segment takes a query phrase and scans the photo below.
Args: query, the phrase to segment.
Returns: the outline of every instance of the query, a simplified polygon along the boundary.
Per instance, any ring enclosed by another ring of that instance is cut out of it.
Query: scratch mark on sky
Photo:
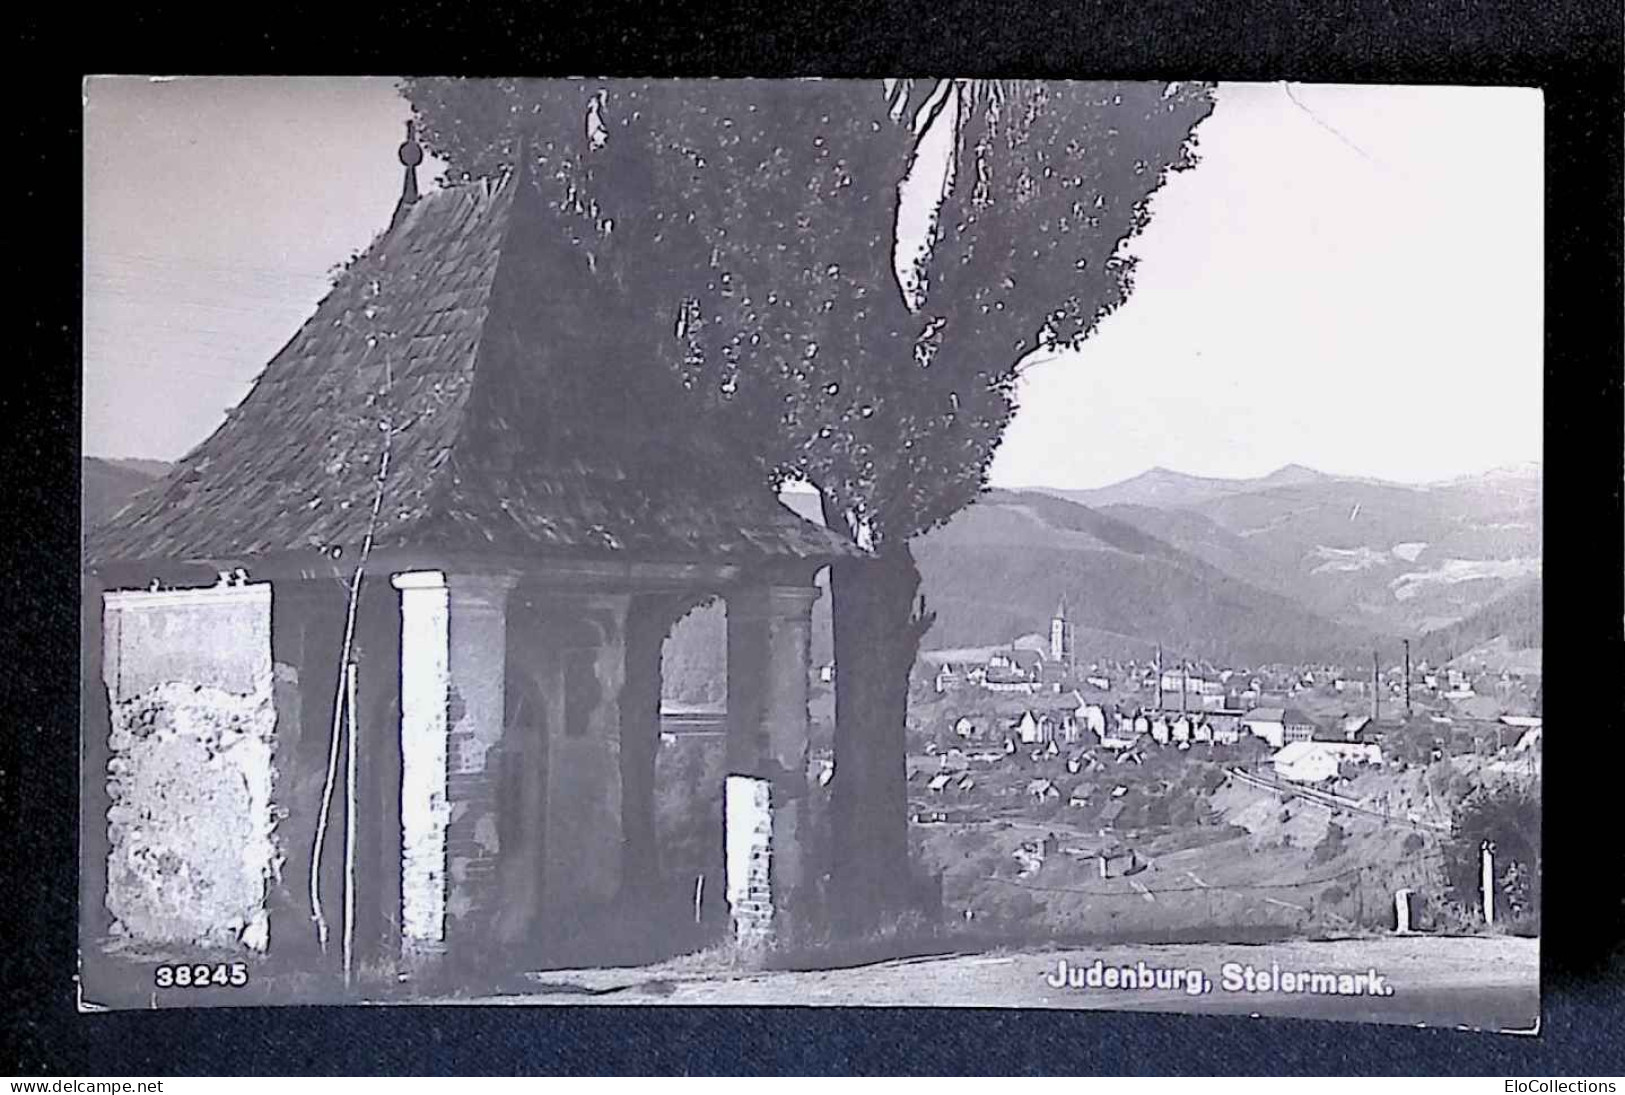
[[[1316,124],[1363,158],[1374,165],[1382,166],[1362,148],[1339,130],[1325,121],[1294,94],[1290,83],[1283,81],[1282,87],[1287,97]]]

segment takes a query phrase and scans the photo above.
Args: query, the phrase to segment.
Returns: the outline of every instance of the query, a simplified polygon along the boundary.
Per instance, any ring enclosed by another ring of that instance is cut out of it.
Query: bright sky
[[[1289,462],[1337,473],[1423,482],[1541,458],[1542,104],[1538,91],[1508,89],[1222,84],[1214,113],[1199,130],[1201,162],[1154,198],[1152,225],[1130,248],[1140,258],[1135,295],[1076,355],[1033,366],[1022,385],[1022,404],[993,468],[997,486],[1097,487],[1160,465],[1204,476],[1260,475]],[[87,454],[175,459],[209,434],[326,291],[326,273],[385,226],[401,185],[395,151],[408,110],[388,80],[336,79],[91,80],[86,86],[84,377],[83,445]]]

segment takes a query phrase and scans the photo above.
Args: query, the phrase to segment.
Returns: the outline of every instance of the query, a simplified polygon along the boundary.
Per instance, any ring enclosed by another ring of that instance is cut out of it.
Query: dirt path
[[[966,1006],[1144,1010],[1340,1019],[1494,1029],[1529,1029],[1538,1016],[1538,941],[1528,938],[1384,938],[1255,945],[1184,944],[1161,946],[1113,946],[1090,950],[1030,951],[918,958],[845,969],[786,972],[752,972],[699,968],[691,961],[646,968],[556,971],[534,975],[537,993],[479,1000],[483,1003],[650,1003],[704,1005]],[[1291,984],[1277,979],[1260,991],[1247,991],[1246,970],[1250,967],[1258,979],[1279,971],[1357,975],[1361,995],[1329,995],[1290,990]],[[1097,959],[1105,967],[1163,969],[1165,981],[1179,975],[1179,987],[1145,988],[1072,987],[1063,965],[1086,983]],[[1206,987],[1191,995],[1186,986],[1194,979]]]

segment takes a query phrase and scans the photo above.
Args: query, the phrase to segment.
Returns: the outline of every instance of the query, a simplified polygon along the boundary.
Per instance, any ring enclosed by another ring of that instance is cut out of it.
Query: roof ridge
[[[211,434],[178,461],[141,507],[129,506],[86,535],[86,556],[92,563],[149,558],[239,556],[269,550],[325,549],[357,539],[356,515],[371,508],[380,442],[374,410],[393,420],[391,464],[380,527],[381,539],[407,526],[444,473],[443,440],[465,411],[466,375],[485,320],[492,278],[483,277],[492,246],[501,244],[473,227],[506,211],[479,188],[461,184],[426,193],[345,266],[326,295],[254,379],[249,391]],[[370,279],[382,285],[374,296],[367,293]],[[380,339],[378,327],[389,329],[393,338]]]
[[[510,170],[492,187],[489,175],[466,183],[471,208],[465,217],[501,216],[503,221],[491,246],[494,261],[485,288],[472,348],[466,368],[468,381],[456,406],[456,419],[444,448],[437,454],[426,474],[422,508],[424,515],[438,513],[456,489],[456,456],[468,427],[468,408],[479,384],[480,362],[488,336],[488,324],[491,317],[491,298],[498,285],[504,256],[512,229],[512,205],[518,190],[506,185],[513,174]],[[496,203],[505,196],[507,203],[500,206]]]
[[[87,563],[240,560],[274,553],[337,552],[359,544],[372,511],[383,447],[391,454],[375,542],[381,546],[468,546],[526,554],[625,552],[649,558],[822,560],[856,551],[843,537],[799,517],[703,434],[659,413],[660,364],[638,346],[603,340],[602,293],[586,279],[587,263],[540,181],[519,164],[498,178],[472,180],[426,193],[347,266],[312,314],[257,376],[248,395],[213,433],[182,460],[149,504],[129,507],[87,537]],[[641,400],[647,411],[617,428],[617,416]]]

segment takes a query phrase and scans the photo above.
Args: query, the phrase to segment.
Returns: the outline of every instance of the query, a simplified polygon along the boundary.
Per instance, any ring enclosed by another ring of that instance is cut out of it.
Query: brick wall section
[[[449,574],[447,580],[449,595],[449,712],[446,792],[450,810],[446,833],[447,943],[450,950],[471,956],[489,949],[499,902],[498,868],[501,851],[497,813],[498,791],[504,751],[507,598],[514,585],[513,576]]]
[[[492,889],[500,846],[495,831],[496,787],[498,760],[495,750],[482,751],[478,769],[456,771],[447,778],[447,794],[452,810],[445,843],[448,868],[448,909],[453,937],[463,940],[479,940],[494,913]],[[453,730],[448,741],[452,760],[466,753],[471,733]]]
[[[770,781],[763,779],[739,775],[729,775],[725,787],[726,881],[733,936],[736,942],[749,946],[770,942],[775,934],[772,869],[773,837]]]

